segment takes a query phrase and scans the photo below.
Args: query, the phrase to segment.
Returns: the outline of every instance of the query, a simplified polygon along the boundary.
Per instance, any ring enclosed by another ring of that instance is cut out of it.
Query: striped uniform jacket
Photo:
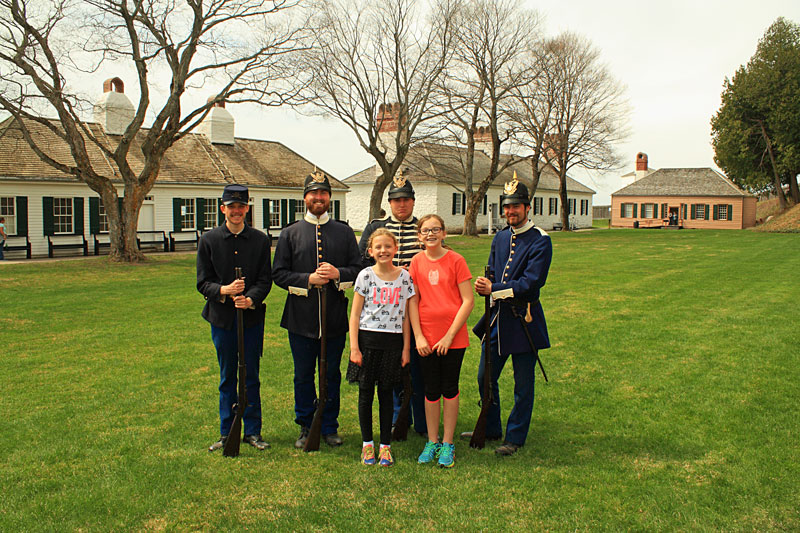
[[[390,231],[398,238],[399,244],[399,248],[393,262],[397,266],[407,267],[410,264],[411,260],[422,248],[417,236],[417,225],[418,219],[412,216],[411,219],[401,222],[391,216],[384,219],[376,219],[369,223],[365,228],[362,234],[359,244],[359,250],[361,254],[364,268],[374,265],[374,260],[369,256],[367,248],[370,236],[377,228],[384,227]]]

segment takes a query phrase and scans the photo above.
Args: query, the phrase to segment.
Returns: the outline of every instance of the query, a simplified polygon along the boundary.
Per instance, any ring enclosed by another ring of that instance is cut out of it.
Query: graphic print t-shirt
[[[356,281],[354,288],[356,292],[364,297],[364,303],[359,322],[359,328],[362,330],[391,333],[402,333],[402,329],[407,300],[414,295],[414,286],[408,271],[402,270],[397,278],[391,281],[382,280],[375,273],[371,266],[361,271]]]

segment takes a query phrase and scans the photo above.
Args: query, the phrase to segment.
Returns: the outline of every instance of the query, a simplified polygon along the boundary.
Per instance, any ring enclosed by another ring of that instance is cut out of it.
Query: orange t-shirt
[[[451,326],[462,303],[462,299],[458,287],[459,283],[470,280],[472,277],[464,257],[448,249],[444,256],[434,261],[428,259],[424,252],[416,254],[412,259],[409,270],[419,298],[419,313],[422,332],[431,347],[441,339]],[[465,323],[455,336],[451,348],[465,348],[469,346],[469,338]]]

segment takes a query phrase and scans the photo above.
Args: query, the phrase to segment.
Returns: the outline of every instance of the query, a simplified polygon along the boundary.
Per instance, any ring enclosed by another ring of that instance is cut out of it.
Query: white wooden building
[[[280,230],[305,212],[302,194],[304,180],[317,166],[279,142],[234,137],[234,118],[222,105],[214,108],[197,132],[185,136],[166,152],[156,183],[144,201],[139,218],[140,239],[143,245],[150,244],[156,249],[172,234],[177,245],[193,245],[198,233],[218,225],[222,219],[218,206],[223,186],[228,183],[240,183],[249,186],[251,208],[248,220],[251,225],[276,236]],[[100,197],[84,183],[42,162],[23,139],[19,125],[12,117],[0,122],[0,216],[4,217],[9,236],[7,258],[25,257],[28,242],[32,256],[46,256],[50,251],[48,242],[57,244],[56,254],[96,253],[108,245],[107,222]],[[122,82],[115,78],[104,83],[105,92],[95,107],[95,122],[87,124],[94,134],[114,145],[132,116],[133,107],[122,91]],[[37,141],[53,158],[73,164],[66,144],[44,127],[34,122],[25,122]],[[118,183],[118,194],[123,195],[123,184],[113,163],[94,147],[90,154],[94,167]],[[344,218],[348,187],[331,176],[332,195],[331,214],[336,218]],[[129,160],[134,169],[140,168],[142,157],[135,138]]]

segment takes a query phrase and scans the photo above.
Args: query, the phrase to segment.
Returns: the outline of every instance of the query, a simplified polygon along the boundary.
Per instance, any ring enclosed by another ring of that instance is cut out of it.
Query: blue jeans
[[[426,420],[424,408],[424,385],[420,361],[420,357],[414,346],[412,346],[409,365],[411,377],[412,393],[410,403],[409,420],[409,424],[412,425],[415,431],[422,434],[427,432]],[[394,407],[392,424],[395,423],[401,407],[402,402],[401,393],[403,390],[403,385],[394,388]]]
[[[228,435],[234,418],[233,406],[238,400],[237,384],[238,380],[238,335],[235,319],[233,329],[228,330],[211,325],[212,339],[217,352],[220,369],[219,399],[220,435]],[[244,329],[247,405],[245,409],[243,422],[245,435],[260,435],[262,426],[259,369],[263,346],[263,332],[264,326],[263,322],[258,325]]]
[[[514,376],[514,405],[510,413],[507,423],[505,441],[521,446],[525,443],[529,429],[534,401],[535,375],[535,353],[527,352],[513,354],[499,355],[496,348],[491,351],[492,372],[491,381],[493,401],[488,411],[486,433],[489,437],[502,436],[500,401],[498,380],[503,368],[510,356],[512,360]],[[480,393],[483,398],[483,380],[485,372],[485,351],[482,347],[482,353],[478,373],[478,382]],[[492,346],[496,347],[496,332],[492,339]]]
[[[302,427],[310,427],[316,410],[317,390],[315,386],[315,379],[321,343],[320,339],[313,339],[289,332],[288,336],[294,364],[295,422]],[[336,433],[338,429],[338,418],[340,406],[340,389],[341,377],[340,364],[345,342],[345,335],[327,337],[327,349],[326,353],[327,367],[327,399],[322,419],[321,434],[326,435]]]

